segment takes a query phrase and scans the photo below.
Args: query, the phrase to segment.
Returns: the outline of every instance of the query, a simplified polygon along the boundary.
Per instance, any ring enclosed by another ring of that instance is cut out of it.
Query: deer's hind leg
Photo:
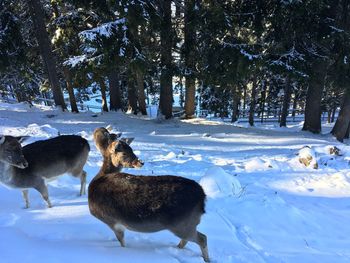
[[[206,235],[205,235],[200,232],[195,230],[194,232],[190,234],[186,233],[175,233],[177,236],[181,238],[181,240],[179,244],[178,243],[178,248],[180,248],[180,249],[184,248],[188,241],[191,241],[195,243],[200,247],[202,254],[202,256],[205,262],[209,262],[209,257],[207,243],[207,239]]]
[[[187,240],[183,239],[182,238],[177,246],[178,248],[183,249],[186,245],[188,242]]]
[[[124,247],[125,247],[124,231],[124,227],[118,224],[114,224],[116,225],[111,225],[110,228],[112,229],[115,234],[117,239],[120,243],[121,246]]]
[[[194,243],[198,244],[201,250],[202,254],[202,256],[205,262],[209,262],[209,259],[207,243],[207,237],[203,234],[196,230],[199,220],[187,220],[183,222],[182,222],[176,226],[169,230],[181,239],[180,243],[178,244],[178,248],[184,248],[188,241],[194,242]]]
[[[79,194],[81,196],[85,194],[86,194],[86,180],[87,174],[83,169],[84,165],[86,161],[86,160],[81,159],[78,163],[71,171],[71,175],[75,177],[80,178],[81,186]]]

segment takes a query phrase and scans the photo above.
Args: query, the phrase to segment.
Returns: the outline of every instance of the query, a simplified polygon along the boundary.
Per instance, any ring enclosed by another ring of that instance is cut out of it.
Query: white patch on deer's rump
[[[116,230],[120,230],[124,231],[125,230],[125,226],[119,223],[117,223],[112,227]]]

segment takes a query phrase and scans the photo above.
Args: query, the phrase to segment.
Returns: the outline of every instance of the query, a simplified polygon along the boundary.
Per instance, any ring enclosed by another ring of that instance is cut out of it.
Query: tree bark
[[[251,99],[249,113],[249,122],[250,126],[254,126],[254,117],[256,101],[255,101],[257,90],[257,85],[256,81],[254,81],[252,87]]]
[[[260,111],[261,123],[263,123],[264,119],[265,108],[266,96],[267,90],[267,86],[265,82],[266,81],[263,81],[262,86],[261,96],[261,100]]]
[[[146,98],[144,84],[144,75],[140,72],[136,72],[135,75],[136,75],[137,89],[138,93],[137,91],[138,96],[137,97],[138,101],[139,109],[142,115],[147,115],[147,113]]]
[[[232,114],[231,121],[232,123],[237,121],[238,119],[239,112],[240,94],[239,87],[237,85],[232,88]]]
[[[320,62],[315,63],[313,69],[314,71],[310,78],[308,91],[307,92],[306,102],[305,109],[305,118],[304,125],[302,130],[309,131],[313,133],[317,133],[317,134],[321,132],[321,103],[322,95],[324,87],[325,71],[325,62]]]
[[[247,98],[247,86],[248,85],[244,84],[243,89],[243,104],[242,108],[243,112],[243,116],[241,117],[246,117],[246,116],[247,100],[246,102]]]
[[[102,109],[104,112],[108,112],[108,107],[106,93],[106,86],[105,82],[103,78],[99,79],[99,81],[100,87],[102,99]]]
[[[345,134],[344,139],[349,139],[350,131],[350,123]]]
[[[297,102],[299,98],[299,95],[298,97],[297,92],[295,92],[294,95],[293,106],[292,113],[292,117],[294,118],[296,114]]]
[[[333,106],[331,118],[331,122],[332,124],[335,120],[335,116],[337,108],[336,106]]]
[[[61,89],[57,72],[55,59],[53,54],[51,45],[50,43],[48,34],[46,30],[44,18],[44,12],[41,5],[40,0],[29,0],[27,1],[31,16],[35,29],[34,31],[37,39],[40,51],[46,70],[48,74],[50,85],[53,93],[53,97],[56,105],[61,107],[64,111],[66,107],[64,100],[63,94]]]
[[[288,112],[290,103],[292,87],[290,82],[290,78],[287,76],[284,90],[284,94],[283,101],[282,110],[281,114],[280,127],[286,127]]]
[[[119,76],[117,70],[113,69],[108,75],[109,84],[110,96],[110,111],[117,111],[121,109],[122,109],[121,93],[120,89],[119,80]]]
[[[76,100],[72,83],[72,79],[71,74],[69,70],[70,69],[64,68],[64,74],[66,82],[67,89],[68,91],[71,108],[71,111],[76,113],[80,113],[79,112],[77,105]]]
[[[137,115],[138,112],[137,107],[137,99],[135,86],[134,77],[131,73],[130,71],[127,77],[128,79],[127,87],[128,85],[128,111],[133,113],[133,114]]]
[[[20,89],[19,89],[17,80],[13,80],[14,92],[17,102],[22,102],[26,101],[22,93],[21,91],[20,93]]]
[[[195,113],[195,78],[194,74],[195,68],[195,46],[196,40],[195,36],[196,32],[195,27],[195,0],[185,0],[185,5],[184,28],[184,46],[185,68],[185,86],[186,90],[185,101],[185,118],[192,118]]]
[[[349,131],[348,131],[350,123],[350,89],[347,89],[344,95],[343,102],[336,122],[331,132],[334,135],[338,141],[343,142],[343,141],[348,135]]]
[[[161,30],[160,34],[161,42],[161,65],[160,90],[159,113],[165,117],[166,120],[172,118],[173,89],[172,86],[172,36],[171,7],[171,0],[162,0],[164,1],[159,1],[162,19],[161,22]]]

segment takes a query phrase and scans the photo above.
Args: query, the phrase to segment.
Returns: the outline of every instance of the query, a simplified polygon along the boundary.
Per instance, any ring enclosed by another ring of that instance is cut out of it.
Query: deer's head
[[[128,138],[130,139],[122,139],[111,142],[106,150],[104,158],[110,158],[111,162],[112,162],[113,166],[117,167],[130,168],[138,168],[142,167],[144,163],[140,160],[138,158],[134,153],[132,149],[129,145],[132,141],[132,139]]]
[[[20,142],[22,139],[22,137],[2,136],[0,134],[0,161],[1,161],[10,165],[13,166],[23,169],[27,167],[28,167],[28,163],[23,154],[22,149]]]
[[[118,139],[122,134],[123,133],[109,133],[111,132],[107,129],[103,127],[102,127],[95,129],[95,130],[93,134],[94,140],[97,148],[103,155],[106,150],[109,144]]]

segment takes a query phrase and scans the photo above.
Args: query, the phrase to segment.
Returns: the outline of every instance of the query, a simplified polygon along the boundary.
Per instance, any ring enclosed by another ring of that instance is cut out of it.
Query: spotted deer
[[[47,203],[48,207],[52,207],[50,200],[46,183],[61,175],[68,173],[75,177],[79,177],[81,182],[80,195],[85,194],[86,184],[86,173],[83,169],[87,159],[90,149],[88,142],[82,137],[74,135],[63,135],[54,138],[38,141],[22,147],[16,137],[8,136],[0,136],[0,182],[11,188],[17,188],[22,190],[26,209],[30,206],[28,194],[28,189],[33,188],[39,192]]]
[[[137,168],[142,166],[143,164],[135,155],[128,143],[122,140],[110,140],[107,133],[105,138],[94,136],[95,140],[97,138],[104,139],[95,141],[103,156],[103,165],[98,173],[88,186],[88,201],[91,214],[109,226],[115,234],[122,247],[125,247],[124,234],[125,229],[140,232],[156,232],[162,230],[169,230],[181,239],[178,245],[179,248],[184,248],[189,240],[198,244],[201,250],[203,258],[207,263],[209,260],[207,242],[207,237],[203,234],[197,231],[197,226],[200,222],[201,217],[205,212],[205,194],[201,186],[194,181],[183,177],[166,175],[160,176],[143,176],[130,174],[121,172],[121,168]],[[94,135],[98,135],[102,131],[97,129]],[[108,141],[107,145],[101,142]]]

